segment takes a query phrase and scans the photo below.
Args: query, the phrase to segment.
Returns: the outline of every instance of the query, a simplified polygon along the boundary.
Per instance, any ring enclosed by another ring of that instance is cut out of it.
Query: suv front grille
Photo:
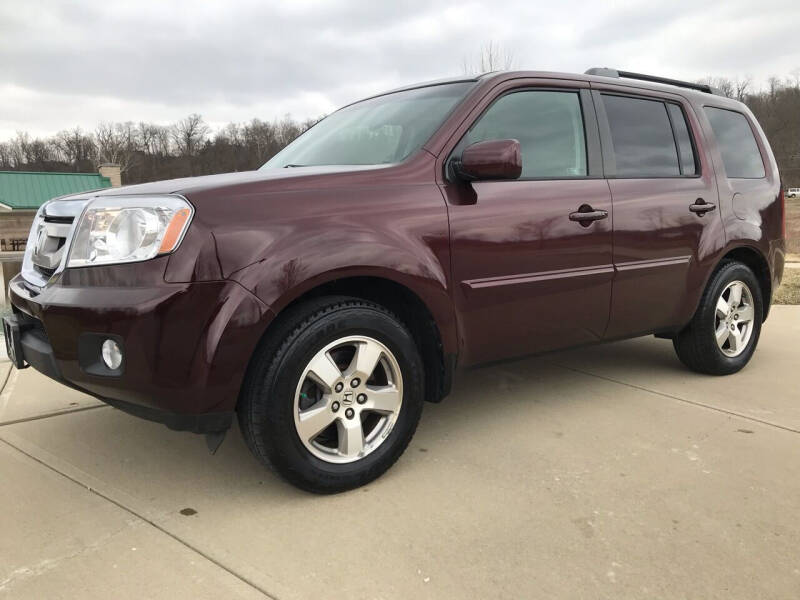
[[[58,222],[45,216],[36,228],[32,256],[32,261],[35,267],[48,271],[52,274],[60,264],[67,240],[71,231],[72,218],[67,222]],[[59,221],[64,220],[63,216]]]
[[[70,200],[48,202],[42,207],[34,220],[28,240],[22,268],[22,275],[25,280],[37,288],[43,288],[53,275],[63,266],[70,244],[74,222],[80,215],[87,201]]]

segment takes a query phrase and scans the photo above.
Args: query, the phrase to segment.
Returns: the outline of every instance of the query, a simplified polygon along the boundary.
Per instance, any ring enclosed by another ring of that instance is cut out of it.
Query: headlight
[[[67,266],[76,267],[105,264],[134,262],[148,260],[158,255],[170,253],[177,248],[190,222],[193,212],[192,205],[178,196],[124,197],[98,197],[89,203],[83,213],[75,233]]]

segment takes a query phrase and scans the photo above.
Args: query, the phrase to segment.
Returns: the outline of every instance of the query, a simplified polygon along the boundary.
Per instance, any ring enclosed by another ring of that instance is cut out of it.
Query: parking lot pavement
[[[532,358],[464,373],[445,403],[426,406],[420,428],[405,455],[384,477],[360,490],[322,498],[297,491],[257,465],[234,429],[216,456],[209,456],[202,438],[172,431],[101,406],[0,426],[0,597],[109,597],[182,597],[365,598],[784,598],[800,596],[800,392],[796,370],[800,355],[800,307],[776,307],[765,325],[758,353],[744,372],[727,378],[700,377],[681,368],[668,341],[646,338]],[[29,369],[9,378],[3,393],[7,410],[18,411],[16,398],[39,398],[37,388],[62,410],[69,389],[54,388]]]

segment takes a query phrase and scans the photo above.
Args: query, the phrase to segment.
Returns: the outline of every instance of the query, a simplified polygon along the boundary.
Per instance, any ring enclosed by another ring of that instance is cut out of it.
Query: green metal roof
[[[111,187],[110,179],[98,174],[74,173],[40,172],[0,171],[0,204],[12,209],[37,209],[45,202],[55,197],[103,188]]]

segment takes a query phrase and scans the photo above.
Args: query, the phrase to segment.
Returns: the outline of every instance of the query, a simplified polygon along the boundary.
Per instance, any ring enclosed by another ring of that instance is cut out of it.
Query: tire
[[[335,493],[361,486],[377,478],[393,465],[409,444],[421,416],[424,394],[424,372],[420,354],[411,333],[395,315],[380,305],[350,297],[317,298],[289,310],[255,353],[245,381],[237,410],[242,433],[252,453],[261,461],[297,487],[315,493]],[[361,364],[367,364],[376,359],[372,373],[357,382]],[[318,433],[313,432],[328,420],[332,422]],[[339,371],[330,370],[331,364]]]
[[[742,263],[724,260],[713,274],[702,296],[699,307],[690,323],[672,339],[676,353],[683,364],[696,372],[715,375],[728,375],[739,371],[748,363],[756,348],[763,319],[763,302],[760,285],[753,272]],[[741,284],[740,300],[737,306],[736,297]],[[749,324],[744,322],[750,316]]]

